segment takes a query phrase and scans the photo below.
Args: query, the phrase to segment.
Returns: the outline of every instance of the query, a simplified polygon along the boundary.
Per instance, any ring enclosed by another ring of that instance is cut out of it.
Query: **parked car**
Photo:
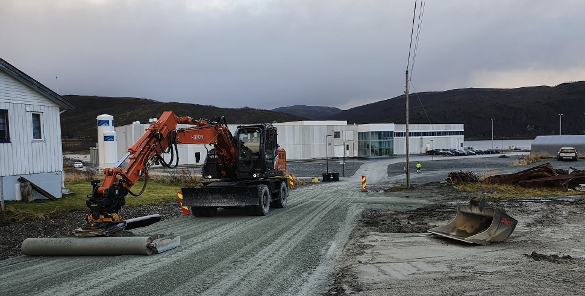
[[[484,151],[486,155],[487,154],[500,154],[501,152],[501,150],[497,149],[488,149]]]
[[[436,149],[439,156],[440,155],[445,155],[450,156],[454,155],[450,150],[444,149]]]
[[[576,148],[572,147],[561,147],[558,152],[557,154],[557,158],[559,161],[562,160],[567,159],[574,160],[574,161],[578,160],[578,153]]]
[[[464,156],[466,156],[471,155],[467,153],[467,151],[459,149],[457,150],[459,154],[459,155]]]
[[[81,162],[75,162],[73,166],[75,167],[73,168],[83,168],[83,163]]]
[[[475,154],[484,154],[484,151],[483,151],[472,146],[468,146],[463,149],[467,151],[471,151]]]
[[[432,149],[430,150],[429,150],[425,153],[428,155],[439,155],[441,151],[441,149]]]
[[[459,156],[463,156],[466,154],[462,151],[457,149],[451,149],[450,152],[454,155]]]

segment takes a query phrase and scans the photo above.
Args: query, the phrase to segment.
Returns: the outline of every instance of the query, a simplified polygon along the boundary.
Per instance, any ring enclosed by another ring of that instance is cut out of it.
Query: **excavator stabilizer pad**
[[[503,210],[486,205],[484,201],[477,202],[472,200],[468,205],[459,205],[457,209],[457,214],[453,221],[446,225],[438,227],[428,230],[428,232],[441,236],[469,243],[485,245],[506,240],[511,235],[517,224],[517,220],[506,214]]]

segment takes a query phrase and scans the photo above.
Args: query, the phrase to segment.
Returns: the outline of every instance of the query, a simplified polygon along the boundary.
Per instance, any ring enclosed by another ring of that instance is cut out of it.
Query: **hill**
[[[85,139],[97,142],[96,116],[103,114],[113,115],[116,126],[129,124],[135,121],[148,122],[149,118],[159,117],[164,110],[170,110],[179,116],[189,116],[195,118],[210,118],[220,116],[224,116],[229,123],[243,123],[284,122],[289,121],[306,120],[306,118],[278,112],[248,108],[233,109],[202,105],[171,102],[169,103],[145,99],[125,97],[106,97],[67,95],[62,96],[77,106],[75,110],[64,112],[61,116],[62,139]]]
[[[465,123],[465,136],[467,140],[476,139],[491,139],[491,121],[493,117],[494,131],[494,138],[533,138],[539,135],[559,135],[559,114],[563,114],[562,119],[562,134],[585,134],[585,81],[559,84],[553,87],[545,86],[527,87],[511,89],[480,89],[476,88],[460,89],[438,92],[426,92],[409,95],[410,107],[410,123]],[[346,120],[350,123],[405,123],[405,95],[394,98],[345,110],[329,118],[335,120]]]
[[[491,138],[491,118],[494,125],[494,137],[498,139],[505,138],[527,139],[542,135],[555,135],[559,133],[559,114],[563,114],[562,119],[562,134],[585,134],[585,81],[560,84],[554,87],[544,86],[526,87],[511,89],[468,88],[437,92],[414,93],[410,95],[410,123],[465,123],[465,136],[467,140]],[[146,99],[66,95],[62,96],[76,105],[76,110],[65,112],[61,115],[62,135],[63,139],[87,139],[96,142],[96,117],[101,114],[109,114],[114,116],[116,125],[124,125],[136,121],[147,122],[148,118],[159,117],[163,110],[172,110],[179,116],[190,116],[194,118],[207,118],[223,116],[231,123],[281,122],[303,120],[345,120],[349,123],[405,123],[405,95],[345,110],[330,107],[298,105],[267,110],[247,108],[235,109],[184,103],[166,103]]]
[[[338,108],[332,107],[317,106],[297,105],[292,105],[294,106],[282,107],[272,109],[272,111],[285,113],[300,117],[303,117],[312,120],[324,120],[329,118],[341,112],[342,110]]]

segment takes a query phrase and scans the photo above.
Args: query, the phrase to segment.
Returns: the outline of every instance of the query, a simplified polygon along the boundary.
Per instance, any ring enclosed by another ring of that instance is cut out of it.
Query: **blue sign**
[[[115,136],[104,136],[104,141],[115,141]]]
[[[98,126],[110,126],[109,121],[110,120],[98,120]]]

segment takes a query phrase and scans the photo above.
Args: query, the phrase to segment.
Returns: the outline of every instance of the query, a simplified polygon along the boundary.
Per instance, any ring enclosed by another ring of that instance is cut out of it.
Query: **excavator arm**
[[[173,159],[178,165],[178,153],[177,144],[213,144],[223,168],[222,175],[225,178],[235,177],[236,173],[236,143],[223,117],[216,120],[194,120],[189,117],[178,117],[171,111],[165,111],[157,122],[153,123],[133,146],[129,148],[127,154],[112,168],[104,169],[104,179],[101,185],[99,180],[92,181],[93,190],[92,195],[88,195],[87,205],[91,213],[88,217],[90,228],[103,230],[106,234],[116,232],[124,228],[125,224],[119,212],[125,203],[125,196],[129,194],[136,196],[141,195],[146,188],[149,168],[154,164],[172,167]],[[145,177],[144,187],[137,195],[130,190],[141,177]],[[163,157],[163,153],[171,153],[171,160],[167,163]],[[187,124],[192,126],[187,128],[177,129],[178,124]],[[127,165],[121,169],[121,165],[128,160]]]

